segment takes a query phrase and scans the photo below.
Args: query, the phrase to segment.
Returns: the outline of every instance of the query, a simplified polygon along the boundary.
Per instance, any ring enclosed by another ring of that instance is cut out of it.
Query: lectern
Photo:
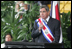
[[[16,41],[8,41],[10,42],[5,42],[6,48],[62,48],[62,43],[38,43],[32,42],[28,42]]]

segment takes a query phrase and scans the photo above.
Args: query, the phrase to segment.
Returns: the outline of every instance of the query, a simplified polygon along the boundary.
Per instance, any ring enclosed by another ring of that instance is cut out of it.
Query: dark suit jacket
[[[53,42],[54,44],[55,42],[58,43],[59,42],[60,34],[60,22],[57,20],[50,17],[49,22],[48,20],[47,24],[52,32],[55,39]],[[36,41],[34,42],[44,42],[42,43],[47,42],[48,42],[45,38],[42,33],[39,33],[39,29],[38,28],[40,27],[37,26],[37,22],[34,22],[34,27],[32,31],[31,37]]]

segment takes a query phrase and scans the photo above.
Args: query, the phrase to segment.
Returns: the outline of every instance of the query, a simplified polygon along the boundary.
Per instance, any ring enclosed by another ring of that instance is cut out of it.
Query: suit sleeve
[[[39,30],[38,28],[40,27],[37,26],[37,22],[34,22],[34,24],[32,32],[31,37],[34,38],[38,37],[40,35]]]
[[[57,23],[55,25],[55,40],[52,42],[56,43],[59,43],[60,35],[60,22],[58,20]]]

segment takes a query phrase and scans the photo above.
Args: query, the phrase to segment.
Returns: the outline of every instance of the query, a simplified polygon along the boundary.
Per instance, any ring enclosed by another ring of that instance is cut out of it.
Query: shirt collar
[[[48,22],[50,17],[49,15],[46,19],[47,23]]]

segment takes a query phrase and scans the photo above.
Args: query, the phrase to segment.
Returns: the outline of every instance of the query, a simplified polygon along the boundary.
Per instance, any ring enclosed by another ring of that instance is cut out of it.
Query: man
[[[5,41],[12,41],[12,37],[13,38],[11,34],[10,35],[9,33],[5,35]],[[3,43],[2,45],[1,43],[1,48],[5,48],[5,43]]]
[[[59,42],[59,38],[60,38],[60,22],[57,20],[50,17],[49,14],[50,12],[49,12],[49,9],[48,6],[43,5],[40,7],[40,16],[41,18],[40,19],[36,19],[34,23],[34,27],[32,31],[32,34],[31,34],[32,37],[35,40],[35,42],[38,42],[39,43],[41,42],[42,43],[43,42],[43,43],[46,43],[47,42],[47,43],[58,43]],[[37,22],[36,20],[38,20]],[[43,19],[41,20],[41,19]],[[42,21],[42,20],[44,20]],[[46,20],[46,21],[45,20]]]

